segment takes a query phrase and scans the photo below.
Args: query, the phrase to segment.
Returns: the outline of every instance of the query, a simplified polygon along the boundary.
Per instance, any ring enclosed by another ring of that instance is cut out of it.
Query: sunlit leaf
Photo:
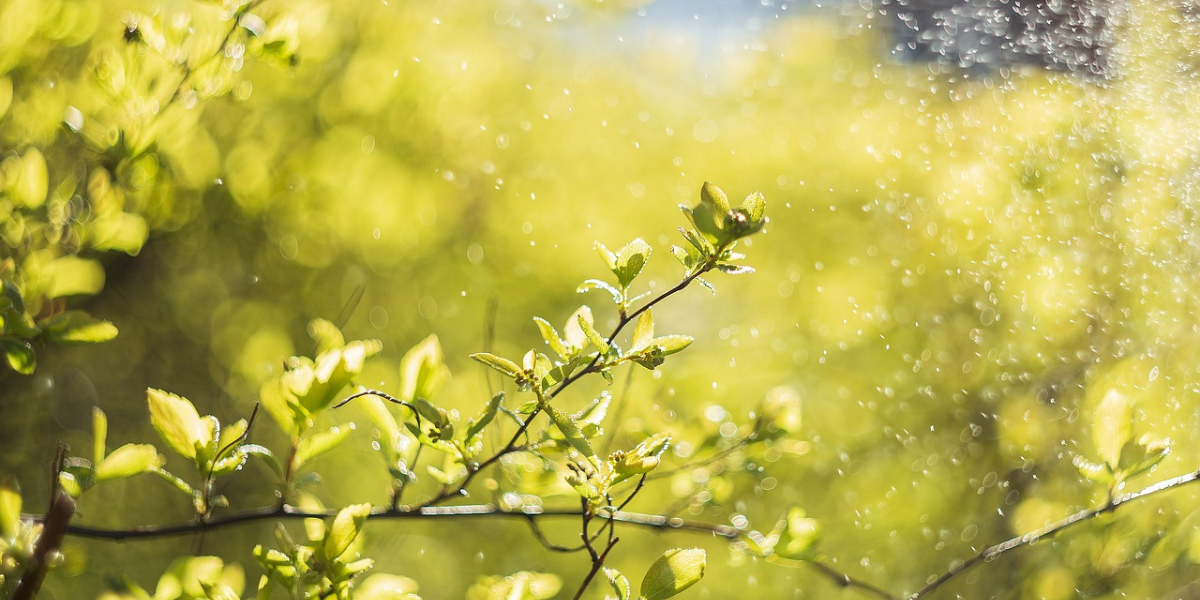
[[[614,304],[620,305],[624,297],[621,291],[606,282],[595,279],[588,279],[578,286],[576,292],[582,294],[597,290],[602,290],[608,292],[612,298]]]
[[[44,334],[49,341],[65,344],[88,344],[105,342],[114,339],[118,333],[117,328],[110,322],[94,318],[83,311],[73,310],[62,313],[43,325]]]
[[[15,371],[21,374],[30,375],[35,371],[37,362],[35,353],[31,345],[27,342],[23,340],[14,338],[0,338],[0,347],[4,351],[8,365]]]
[[[546,403],[544,408],[569,445],[576,449],[579,453],[593,462],[596,462],[596,454],[573,418],[569,415]]]
[[[628,288],[634,279],[640,274],[647,262],[652,250],[650,246],[640,238],[636,238],[617,252],[615,265],[612,269],[622,287]]]
[[[470,355],[471,358],[501,373],[510,378],[515,379],[522,371],[521,367],[510,360],[485,352]]]
[[[346,439],[354,430],[350,425],[335,426],[325,431],[314,433],[302,439],[296,451],[293,463],[294,468],[298,468],[314,458],[328,452],[336,447]]]
[[[163,459],[158,453],[154,446],[146,444],[127,444],[118,448],[97,464],[95,471],[96,481],[102,481],[119,479],[150,471],[155,467],[160,467],[163,463]]]
[[[206,446],[211,440],[211,430],[200,418],[192,403],[186,399],[164,391],[151,388],[147,390],[147,400],[150,412],[152,425],[166,444],[182,456],[195,459],[198,446]]]
[[[816,546],[820,540],[821,534],[820,524],[817,520],[806,517],[804,510],[798,507],[792,507],[788,511],[782,523],[778,536],[778,540],[774,548],[774,554],[784,558],[795,560],[813,560]]]
[[[107,453],[106,447],[107,431],[107,418],[104,412],[98,407],[93,407],[93,448],[92,459],[95,464],[99,464],[103,460]]]
[[[484,429],[494,418],[504,398],[504,392],[502,391],[493,396],[481,412],[475,417],[470,420],[465,434],[465,438],[468,444],[474,443],[476,437],[482,433]]]
[[[15,481],[10,478],[6,478],[0,485],[0,540],[12,541],[19,532],[22,500]]]
[[[449,369],[445,366],[442,350],[437,335],[430,335],[408,351],[401,361],[400,372],[400,398],[409,401],[417,397],[431,399],[449,378]]]
[[[1133,414],[1132,400],[1119,390],[1111,389],[1105,395],[1094,411],[1092,436],[1099,457],[1115,471],[1119,468],[1122,447],[1132,438]]]
[[[534,320],[544,340],[558,356],[566,357],[569,353],[565,344],[553,326],[545,320],[539,317],[534,317]]]
[[[636,352],[646,348],[650,343],[653,338],[654,332],[654,322],[651,310],[646,310],[638,319],[632,339],[630,352]]]
[[[369,576],[355,589],[354,596],[356,600],[420,600],[414,593],[419,589],[416,581],[410,578],[398,575],[377,573]]]
[[[639,595],[645,600],[662,600],[676,595],[698,582],[703,576],[706,564],[706,555],[702,549],[673,549],[667,551],[652,564],[642,581]]]
[[[617,570],[604,567],[603,571],[605,575],[616,595],[616,600],[630,600],[631,592],[631,586],[627,578]]]
[[[324,539],[322,548],[324,555],[327,559],[335,559],[347,550],[360,532],[371,511],[371,505],[365,503],[351,505],[340,510],[329,527]]]

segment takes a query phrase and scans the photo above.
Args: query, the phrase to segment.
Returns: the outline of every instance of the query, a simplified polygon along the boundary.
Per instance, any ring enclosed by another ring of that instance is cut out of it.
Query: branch
[[[495,454],[470,470],[461,482],[455,488],[442,490],[436,495],[420,504],[419,509],[438,505],[452,498],[461,497],[475,476],[507,455],[521,450],[518,443],[541,412],[539,407],[526,418],[507,444]],[[718,258],[729,244],[723,244],[714,251],[712,258],[686,276],[677,284],[646,303],[628,315],[622,315],[616,326],[606,339],[610,345],[625,327],[644,312],[673,295],[681,291],[702,275],[715,268]],[[556,387],[544,395],[547,401],[554,398],[569,386],[584,376],[596,372],[595,367],[602,357],[602,353],[598,352],[587,366],[562,380]],[[347,400],[338,405],[346,404]]]
[[[69,523],[75,512],[76,506],[73,498],[59,486],[59,477],[67,450],[66,446],[60,442],[51,470],[51,504],[43,520],[43,529],[34,547],[28,565],[17,584],[12,596],[12,600],[34,600],[51,566],[52,556],[61,546],[64,538],[70,528]]]
[[[185,523],[142,526],[124,529],[115,529],[75,525],[67,526],[66,534],[78,537],[113,540],[140,540],[194,534],[265,520],[320,518],[333,518],[338,510],[303,510],[286,505],[281,507],[268,506],[212,518],[204,523]],[[411,510],[394,510],[383,507],[376,508],[368,515],[371,521],[441,518],[445,519],[482,518],[508,518],[526,520],[535,520],[545,518],[579,518],[583,513],[580,509],[530,507],[508,510],[493,504],[423,507]],[[742,532],[733,526],[641,513],[620,511],[610,514],[597,514],[596,518],[631,524],[651,529],[691,531],[706,533],[733,540],[738,538]],[[42,516],[23,514],[22,519],[38,522],[46,520]]]
[[[989,561],[1005,553],[1018,548],[1036,543],[1043,538],[1051,537],[1066,529],[1105,513],[1114,511],[1123,504],[1200,480],[1200,469],[1186,474],[1151,485],[1139,491],[1118,496],[1101,505],[1075,513],[1061,520],[1044,527],[987,548],[962,562],[956,564],[944,573],[913,594],[906,596],[907,600],[915,600],[927,595],[969,568],[979,563]]]

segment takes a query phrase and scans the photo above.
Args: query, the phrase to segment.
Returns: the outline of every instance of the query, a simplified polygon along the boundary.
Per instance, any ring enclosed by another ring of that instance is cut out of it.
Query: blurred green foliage
[[[530,316],[561,324],[578,308],[577,282],[598,273],[593,240],[613,273],[618,307],[629,285],[611,250],[636,237],[655,250],[637,269],[653,294],[672,286],[680,269],[667,255],[681,203],[692,206],[702,180],[716,181],[733,194],[762,190],[773,209],[765,235],[744,242],[758,273],[718,284],[721,295],[684,295],[654,314],[658,328],[696,338],[665,372],[636,368],[573,394],[560,409],[574,413],[606,389],[621,402],[618,448],[670,431],[677,441],[661,459],[673,475],[652,481],[630,509],[695,517],[774,533],[783,559],[820,555],[850,574],[912,590],[974,551],[1146,482],[1197,468],[1197,194],[1195,45],[1200,29],[1179,3],[1134,0],[1117,28],[1119,75],[1102,86],[1025,68],[983,76],[888,62],[880,26],[870,11],[804,10],[773,23],[746,48],[638,16],[642,2],[135,2],[7,0],[0,4],[1,344],[13,369],[1,372],[0,473],[18,476],[28,511],[46,496],[45,464],[59,438],[79,449],[96,445],[94,405],[104,409],[107,438],[132,446],[111,465],[156,463],[136,445],[156,438],[145,405],[147,387],[179,394],[220,424],[247,418],[263,387],[297,369],[280,358],[334,351],[304,335],[310,321],[322,316],[379,353],[355,381],[384,390],[420,384],[397,368],[408,349],[435,332],[453,377],[438,374],[440,406],[475,416],[500,383],[466,358],[474,352],[516,357],[543,341]],[[1185,593],[1200,561],[1195,490],[1155,498],[969,572],[942,593],[1009,598],[1154,597]],[[402,523],[368,526],[361,541],[381,572],[416,578],[424,597],[486,597],[493,584],[556,586],[535,573],[578,574],[579,560],[546,552],[517,524]],[[75,540],[45,589],[47,597],[92,597],[117,573],[149,590],[163,573],[204,572],[212,581],[262,567],[251,551],[266,529],[250,527],[225,534],[123,545]],[[365,402],[317,420],[313,429],[345,437],[337,450],[313,459],[324,480],[307,490],[329,506],[387,502],[403,472],[383,472],[368,429],[381,427]],[[708,550],[708,575],[693,588],[715,596],[829,597],[834,586],[808,571],[783,569],[699,538]],[[96,489],[81,522],[121,527],[190,518],[160,478],[133,478]],[[196,453],[193,499],[240,498],[248,507],[274,502],[269,463],[252,461],[213,490]],[[610,567],[639,574],[662,552],[657,538],[627,530]],[[550,499],[573,492],[530,462],[520,493]],[[276,420],[334,401],[335,389],[264,408]],[[739,447],[765,413],[792,423],[754,451]],[[252,433],[262,447],[286,448],[289,433],[259,425]],[[80,472],[98,480],[109,455],[102,441]],[[514,574],[472,589],[459,573]],[[605,332],[625,313],[598,309],[593,321]],[[696,456],[724,451],[726,460],[681,470]]]

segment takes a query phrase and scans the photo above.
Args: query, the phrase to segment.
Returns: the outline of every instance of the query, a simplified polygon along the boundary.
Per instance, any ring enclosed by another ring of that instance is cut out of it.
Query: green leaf
[[[107,453],[106,447],[107,427],[107,418],[104,412],[97,407],[93,407],[93,463],[98,464],[102,462]]]
[[[470,420],[466,431],[465,438],[467,445],[474,444],[476,436],[480,435],[488,424],[490,424],[496,415],[505,395],[503,390],[493,396],[480,414]]]
[[[682,335],[669,335],[660,337],[653,339],[650,343],[651,346],[659,348],[663,355],[671,355],[681,351],[690,345],[693,341],[692,336]]]
[[[400,371],[400,398],[409,401],[419,397],[431,399],[449,378],[449,370],[444,364],[443,354],[437,335],[430,335],[408,351],[401,360]]]
[[[763,195],[759,192],[754,192],[745,198],[741,207],[751,221],[756,222],[763,221],[765,217],[765,200]]]
[[[594,241],[594,249],[604,262],[606,267],[615,272],[618,266],[618,260],[616,255],[612,252],[603,244],[598,241]]]
[[[353,428],[348,424],[333,427],[326,431],[319,432],[308,436],[301,441],[297,448],[293,463],[293,467],[297,469],[314,458],[330,451],[342,442],[353,432]]]
[[[570,445],[595,464],[597,459],[594,451],[573,418],[569,415],[557,409],[550,404],[546,404],[545,408],[551,419]]]
[[[1132,438],[1133,418],[1133,404],[1130,398],[1118,390],[1112,388],[1105,395],[1094,411],[1092,436],[1099,457],[1115,472],[1119,469],[1122,448]]]
[[[328,320],[322,319],[315,319],[308,324],[308,333],[313,338],[316,343],[316,353],[319,354],[342,348],[346,345],[343,334],[338,327]]]
[[[631,592],[631,587],[627,578],[617,570],[608,568],[603,569],[605,575],[616,595],[616,600],[630,600]]]
[[[610,348],[609,344],[604,337],[599,334],[594,327],[592,320],[588,318],[581,314],[577,317],[576,321],[582,331],[588,340],[593,345],[599,350],[601,354],[607,354]],[[591,316],[589,311],[587,317]]]
[[[211,442],[212,431],[209,426],[202,421],[192,403],[186,399],[164,391],[151,388],[147,390],[147,397],[151,418],[151,423],[165,443],[175,451],[184,457],[195,459],[198,446],[202,447]]]
[[[550,323],[539,317],[534,317],[534,320],[543,338],[555,353],[562,357],[567,357],[569,354],[565,344],[558,333]]]
[[[744,265],[738,265],[726,263],[717,263],[715,268],[725,274],[734,275],[751,274],[755,272],[754,268]]]
[[[336,559],[344,553],[359,534],[371,510],[371,504],[363,503],[348,506],[339,511],[335,517],[325,536],[322,548],[325,558],[329,560]]]
[[[471,358],[493,369],[510,378],[515,379],[524,371],[513,361],[485,352],[470,355]]]
[[[623,288],[627,288],[641,272],[648,261],[652,248],[642,238],[636,238],[618,251],[613,271]]]
[[[127,444],[120,447],[99,462],[95,471],[95,477],[98,482],[125,478],[151,470],[156,467],[162,466],[163,460],[154,446],[147,444]]]
[[[618,305],[622,304],[624,297],[621,291],[606,282],[595,279],[588,279],[578,286],[576,292],[582,294],[597,290],[602,290],[608,292],[612,297],[614,304]]]
[[[414,593],[419,589],[416,581],[407,577],[389,574],[377,573],[368,577],[355,589],[354,596],[355,600],[421,600]]]
[[[7,478],[0,485],[0,539],[11,543],[20,531],[20,523],[22,500],[15,481],[11,478]]]
[[[95,318],[82,311],[69,310],[53,318],[42,327],[47,340],[63,344],[87,344],[100,343],[112,340],[118,335],[118,329],[110,322]]]
[[[634,331],[632,339],[632,346],[629,352],[636,352],[647,348],[653,338],[654,332],[654,322],[651,310],[646,310],[639,318]]]
[[[20,169],[17,175],[17,181],[13,191],[12,199],[18,204],[27,208],[37,208],[46,202],[48,188],[48,172],[46,160],[38,148],[30,147],[21,158]]]
[[[565,341],[570,347],[580,351],[588,345],[588,338],[580,324],[581,320],[590,324],[594,322],[592,311],[586,304],[578,308],[571,316],[568,320],[564,329]]]
[[[774,548],[774,554],[784,558],[795,560],[813,560],[815,556],[815,549],[821,537],[821,530],[820,523],[815,519],[805,517],[805,511],[798,507],[792,507],[788,511],[781,525],[777,542]]]
[[[0,347],[4,352],[8,363],[11,368],[18,373],[25,375],[30,375],[36,370],[36,355],[31,345],[24,340],[8,337],[0,338]]]
[[[706,555],[702,549],[673,549],[667,551],[652,564],[641,583],[640,594],[644,600],[662,600],[676,595],[698,582],[703,576],[706,564]]]
[[[73,256],[61,256],[54,259],[45,265],[43,274],[48,280],[47,296],[53,298],[76,295],[93,295],[99,293],[103,288],[105,280],[105,271],[98,261]]]

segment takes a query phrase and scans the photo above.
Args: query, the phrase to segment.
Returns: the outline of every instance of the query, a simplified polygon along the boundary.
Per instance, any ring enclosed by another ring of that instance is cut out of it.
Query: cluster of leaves
[[[286,14],[262,16],[255,11],[264,0],[228,0],[200,9],[206,18],[199,23],[187,12],[128,15],[122,42],[77,50],[90,72],[68,106],[39,96],[45,74],[39,71],[54,57],[38,54],[41,45],[32,44],[19,59],[0,65],[0,125],[31,104],[61,111],[44,122],[6,128],[5,152],[0,158],[0,237],[5,257],[0,263],[0,345],[10,369],[29,375],[37,368],[36,344],[87,344],[108,341],[118,334],[113,323],[67,307],[73,298],[97,295],[105,284],[104,253],[138,254],[154,228],[176,227],[179,175],[191,158],[184,148],[174,148],[173,132],[194,127],[202,101],[230,94],[247,55],[287,65],[296,62],[296,20]],[[43,14],[26,30],[14,20],[12,43],[39,36],[63,38],[82,33],[95,15],[79,14],[79,5],[52,0],[51,5],[18,3],[8,7],[6,19]]]
[[[1171,441],[1148,433],[1135,437],[1134,432],[1137,411],[1134,399],[1115,386],[1107,391],[1092,414],[1092,437],[1099,462],[1094,462],[1082,455],[1076,455],[1073,460],[1074,464],[1085,477],[1105,487],[1110,501],[1123,489],[1126,482],[1150,470],[1169,454]]]
[[[258,586],[258,598],[269,598],[274,589],[283,589],[292,597],[416,598],[416,587],[403,578],[378,574],[359,582],[374,562],[362,556],[362,530],[367,519],[374,514],[411,512],[461,496],[475,475],[493,464],[512,475],[503,465],[521,455],[542,462],[544,471],[556,473],[582,504],[582,535],[596,575],[616,542],[613,516],[637,495],[649,475],[661,466],[672,437],[664,431],[646,437],[632,447],[601,456],[593,449],[614,399],[605,391],[577,412],[562,408],[555,398],[579,378],[597,373],[611,382],[613,369],[626,364],[654,370],[693,341],[688,335],[655,335],[652,307],[712,270],[738,274],[751,269],[731,264],[742,257],[731,252],[738,240],[762,229],[762,197],[753,194],[742,209],[730,209],[718,187],[705,183],[698,207],[684,209],[697,229],[682,229],[698,255],[679,251],[687,270],[677,286],[637,306],[629,290],[648,262],[651,247],[639,238],[614,254],[596,244],[617,285],[590,279],[579,292],[600,288],[612,291],[619,322],[609,335],[599,334],[591,308],[583,305],[571,316],[561,334],[543,318],[534,321],[555,358],[531,348],[519,363],[485,352],[471,357],[504,375],[527,400],[510,409],[504,391],[495,394],[468,420],[434,403],[437,392],[450,377],[437,336],[430,336],[409,350],[400,361],[399,389],[393,393],[363,389],[334,405],[383,346],[376,340],[345,340],[341,330],[326,320],[314,320],[308,330],[315,342],[314,357],[288,357],[283,373],[262,384],[259,404],[289,439],[287,452],[277,453],[248,439],[257,414],[224,427],[215,415],[202,416],[190,400],[155,388],[146,392],[150,421],[164,445],[195,469],[190,477],[168,472],[165,458],[151,444],[127,444],[110,453],[106,449],[107,417],[97,408],[93,415],[94,446],[90,458],[66,458],[62,464],[57,483],[75,499],[98,484],[144,473],[155,473],[191,500],[197,524],[206,522],[231,502],[215,492],[217,479],[239,471],[255,455],[277,476],[278,510],[325,511],[317,499],[305,490],[320,481],[315,473],[303,471],[310,460],[343,444],[354,427],[349,423],[318,430],[314,419],[322,412],[359,398],[376,429],[377,447],[390,473],[391,506],[380,509],[360,503],[336,511],[331,520],[305,519],[305,539],[296,541],[282,525],[276,529],[276,547],[256,546],[254,554],[265,572]],[[241,597],[240,570],[211,556],[182,559],[161,579],[153,596],[127,581],[117,597],[136,599],[203,598],[229,600]],[[675,595],[700,579],[706,562],[702,550],[668,550],[646,573],[637,598],[660,600]],[[471,597],[546,598],[557,592],[562,583],[552,576],[520,574],[479,582],[470,593]],[[416,469],[422,447],[443,455],[442,463],[426,464],[424,470],[438,486],[433,494],[410,506],[400,503],[405,487],[419,479]],[[635,597],[625,576],[606,568],[604,574],[621,600]],[[37,528],[28,521],[6,518],[5,533],[35,539]],[[507,444],[489,447],[486,433],[509,423],[515,428]],[[636,322],[626,350],[616,340],[626,325]],[[766,434],[763,424],[775,419],[764,410],[750,436]],[[403,417],[392,414],[384,399],[404,407]],[[546,427],[537,434],[532,430],[539,415],[546,415]],[[14,551],[5,555],[15,568],[23,555]],[[596,532],[587,529],[596,518],[604,524]],[[28,539],[12,548],[30,548]]]

